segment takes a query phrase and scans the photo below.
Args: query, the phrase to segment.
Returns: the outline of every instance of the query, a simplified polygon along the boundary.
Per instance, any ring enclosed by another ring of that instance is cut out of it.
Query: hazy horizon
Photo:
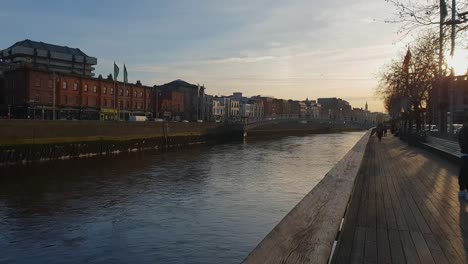
[[[339,97],[349,101],[355,107],[363,107],[367,100],[371,111],[384,111],[382,103],[375,95],[376,74],[382,66],[397,54],[398,47],[404,46],[396,32],[398,25],[386,24],[381,21],[392,16],[393,10],[391,5],[382,0],[376,1],[353,0],[344,5],[339,0],[332,0],[325,3],[312,3],[306,0],[269,2],[264,0],[246,1],[205,1],[196,4],[192,1],[106,1],[94,2],[86,0],[78,2],[49,1],[45,3],[33,1],[15,1],[2,6],[0,13],[4,26],[4,33],[0,43],[0,49],[7,48],[16,42],[26,39],[79,48],[87,54],[99,58],[95,73],[105,76],[111,72],[114,60],[120,65],[126,63],[131,83],[138,80],[147,85],[162,84],[180,78],[188,82],[204,84],[209,95],[225,95],[238,91],[248,95],[269,95],[277,98],[302,100],[323,97]]]

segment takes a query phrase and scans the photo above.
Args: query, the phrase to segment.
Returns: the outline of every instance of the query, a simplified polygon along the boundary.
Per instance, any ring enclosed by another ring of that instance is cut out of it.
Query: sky
[[[367,100],[371,111],[383,111],[383,105],[375,93],[379,68],[397,55],[405,44],[397,34],[398,26],[381,22],[392,17],[393,7],[384,0],[312,0],[228,0],[129,0],[97,1],[84,0],[36,1],[15,0],[1,3],[2,36],[0,40],[0,49],[8,48],[16,42],[26,39],[79,48],[88,55],[99,58],[95,73],[104,75],[111,74],[114,60],[122,68],[123,62],[127,66],[130,83],[140,79],[144,85],[163,84],[179,78],[191,83],[204,84],[210,95],[227,95],[239,91],[248,96],[259,95],[273,96],[277,98],[302,100],[323,97],[339,97],[349,101],[355,107],[363,107]]]

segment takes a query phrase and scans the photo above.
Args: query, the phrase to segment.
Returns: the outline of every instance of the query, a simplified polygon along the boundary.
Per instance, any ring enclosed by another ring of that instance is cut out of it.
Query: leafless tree
[[[393,5],[396,10],[394,18],[388,19],[385,22],[392,23],[397,23],[402,25],[401,32],[409,31],[423,27],[426,29],[429,27],[436,28],[440,23],[440,13],[445,11],[440,9],[441,1],[437,0],[384,0]],[[468,11],[468,2],[458,0],[456,10],[456,14],[458,15],[464,12]],[[468,25],[466,24],[459,24],[457,29],[460,32],[468,30]],[[446,1],[447,15],[448,17],[452,8],[451,1]]]
[[[379,84],[377,88],[377,93],[383,98],[387,111],[393,115],[403,109],[405,113],[405,118],[411,122],[415,122],[419,130],[421,126],[423,109],[426,108],[430,92],[434,84],[435,79],[438,72],[438,52],[437,43],[438,39],[435,34],[424,34],[416,40],[414,45],[407,52],[404,58],[398,59],[385,66],[379,75]]]

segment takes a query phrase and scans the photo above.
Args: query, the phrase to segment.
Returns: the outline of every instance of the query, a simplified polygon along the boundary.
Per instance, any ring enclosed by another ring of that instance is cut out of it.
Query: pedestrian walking
[[[380,123],[379,123],[376,130],[376,133],[379,140],[380,143],[384,132],[384,130],[383,125]]]
[[[387,127],[385,124],[383,129],[384,129],[383,133],[384,131],[384,137],[388,136],[387,135]]]
[[[468,116],[466,116],[463,125],[458,134],[458,139],[460,147],[460,150],[462,154],[461,161],[461,166],[459,174],[459,197],[468,200],[468,191],[467,193],[468,185]]]

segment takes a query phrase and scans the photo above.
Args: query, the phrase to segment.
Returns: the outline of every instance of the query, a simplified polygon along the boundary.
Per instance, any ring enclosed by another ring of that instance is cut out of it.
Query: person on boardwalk
[[[468,200],[468,191],[467,193],[468,185],[468,116],[465,116],[464,122],[462,127],[458,134],[458,141],[460,146],[460,150],[462,154],[461,161],[461,166],[459,174],[459,197],[463,197]]]
[[[383,134],[385,138],[387,135],[387,126],[385,125],[384,124],[383,131],[384,134]]]
[[[384,132],[384,130],[383,125],[380,123],[379,123],[376,129],[376,133],[380,143],[381,140]]]

